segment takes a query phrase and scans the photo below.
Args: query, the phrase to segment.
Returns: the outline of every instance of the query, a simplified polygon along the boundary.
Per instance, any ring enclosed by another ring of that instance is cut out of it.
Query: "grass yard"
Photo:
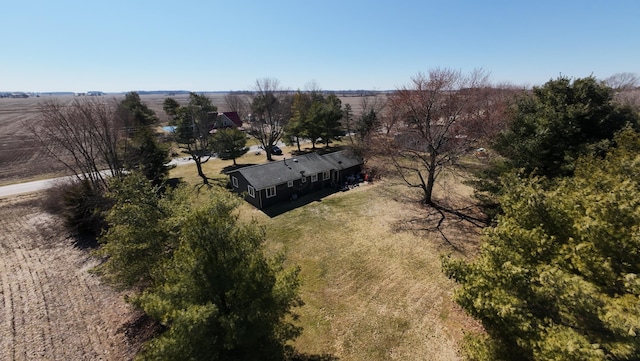
[[[451,299],[454,284],[441,273],[440,254],[453,252],[437,233],[421,231],[416,222],[429,222],[428,211],[415,202],[420,198],[409,193],[409,189],[390,178],[372,184],[366,184],[349,191],[334,194],[272,217],[244,202],[240,208],[240,217],[244,220],[255,220],[266,228],[268,252],[285,252],[288,262],[301,266],[301,295],[306,305],[297,310],[304,332],[293,344],[299,351],[310,354],[328,354],[342,361],[357,360],[459,360],[458,347],[464,331],[479,329],[478,325],[461,311]],[[474,250],[477,244],[478,232],[460,232],[455,223],[446,227],[456,227],[449,238]],[[232,161],[212,160],[205,164],[205,173],[210,177],[227,181],[220,171]],[[173,169],[172,175],[194,184],[200,183],[193,164]],[[239,164],[264,162],[265,155],[248,154],[237,160]],[[447,177],[448,189],[464,190],[462,186],[452,187],[455,178]]]

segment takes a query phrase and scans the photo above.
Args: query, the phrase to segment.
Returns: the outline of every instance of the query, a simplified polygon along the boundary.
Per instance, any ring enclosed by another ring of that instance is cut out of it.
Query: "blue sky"
[[[276,78],[284,88],[303,89],[311,81],[326,90],[372,89],[377,90],[395,89],[408,83],[415,74],[439,67],[469,72],[478,67],[490,72],[492,82],[507,82],[517,85],[539,85],[562,74],[571,77],[595,76],[602,79],[620,72],[640,73],[640,1],[634,0],[514,0],[385,1],[231,0],[223,1],[107,0],[97,1],[3,0],[0,9],[0,91],[80,91],[97,90],[111,92],[138,90],[251,90],[258,78]]]

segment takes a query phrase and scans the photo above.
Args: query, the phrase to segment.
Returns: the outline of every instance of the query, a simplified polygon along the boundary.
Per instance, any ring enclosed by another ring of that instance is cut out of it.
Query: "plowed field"
[[[98,278],[87,271],[95,264],[87,250],[76,246],[74,239],[66,235],[59,219],[40,210],[33,195],[10,199],[0,199],[0,316],[0,360],[130,360],[137,349],[126,336],[127,325],[133,321],[137,315],[131,306],[125,303],[122,296],[101,283]]]
[[[68,170],[60,163],[50,158],[44,148],[33,139],[26,126],[37,121],[40,115],[40,107],[43,101],[55,100],[63,104],[85,99],[71,96],[59,95],[24,98],[0,98],[0,185],[3,185],[46,178],[52,178],[69,174]],[[162,126],[168,119],[162,108],[163,102],[169,95],[156,94],[154,95],[142,95],[141,100],[151,108],[159,118]],[[341,97],[343,104],[351,104],[354,115],[358,115],[362,108],[361,104],[364,98],[357,96]],[[228,111],[224,98],[225,93],[209,93],[208,96],[220,111]],[[110,94],[99,99],[107,102],[118,101],[122,98],[122,94]],[[188,102],[188,95],[180,94],[171,97],[182,103]],[[375,97],[367,97],[368,101],[372,102]],[[386,96],[381,95],[381,100]]]

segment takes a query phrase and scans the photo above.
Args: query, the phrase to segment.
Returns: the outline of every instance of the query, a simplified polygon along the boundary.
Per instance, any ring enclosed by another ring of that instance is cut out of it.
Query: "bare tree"
[[[86,98],[82,100],[77,99],[68,104],[64,104],[56,100],[45,100],[40,107],[40,116],[36,123],[26,125],[32,135],[47,151],[50,156],[63,164],[80,180],[88,180],[94,189],[106,189],[105,169],[108,176],[121,176],[123,172],[122,161],[119,156],[118,149],[121,140],[125,134],[121,118],[116,115],[117,103],[105,102],[96,98]]]
[[[640,79],[636,73],[620,73],[616,74],[604,80],[604,82],[615,91],[614,99],[624,106],[628,106],[637,111],[640,111]]]
[[[227,109],[232,112],[236,112],[243,121],[248,119],[251,107],[248,96],[245,92],[230,92],[224,96],[224,101]]]
[[[454,164],[459,157],[468,151],[475,138],[469,127],[473,113],[479,111],[473,107],[478,107],[478,90],[488,86],[488,74],[481,70],[477,70],[468,75],[464,75],[459,71],[438,68],[429,71],[427,75],[420,73],[413,77],[410,84],[397,90],[390,98],[390,110],[395,121],[389,123],[395,128],[387,139],[387,148],[397,172],[409,186],[421,188],[423,192],[422,203],[430,205],[435,205],[432,197],[435,181],[445,167]]]
[[[260,143],[266,154],[267,160],[273,160],[272,155],[272,147],[283,137],[286,125],[291,116],[292,97],[288,92],[281,89],[278,79],[268,78],[264,78],[256,81],[256,87],[252,99],[252,104],[253,118],[250,124],[250,132]]]
[[[323,93],[322,89],[319,84],[316,80],[312,80],[305,83],[304,88],[305,92],[308,92],[314,94],[321,94]]]
[[[471,92],[471,96],[466,117],[465,118],[464,125],[470,146],[485,146],[493,141],[499,132],[505,130],[516,95],[521,94],[526,90],[509,84],[500,84],[493,86],[488,84],[484,84],[468,90]]]
[[[611,76],[604,80],[605,84],[617,91],[631,90],[637,88],[640,84],[640,79],[637,74],[633,73],[626,72],[622,73],[618,73]]]
[[[343,125],[346,131],[349,142],[354,151],[365,159],[367,154],[376,152],[375,142],[374,139],[380,133],[385,131],[385,122],[387,101],[386,97],[376,96],[374,97],[363,97],[360,104],[361,112],[357,115],[351,114],[351,107],[347,104],[345,108],[343,119]]]

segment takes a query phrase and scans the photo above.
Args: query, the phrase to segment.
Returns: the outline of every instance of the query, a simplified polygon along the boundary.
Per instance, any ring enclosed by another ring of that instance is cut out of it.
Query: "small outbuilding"
[[[287,201],[308,193],[329,187],[339,187],[360,174],[363,164],[363,159],[346,150],[321,155],[317,153],[304,154],[297,157],[241,168],[228,173],[232,190],[237,193],[244,194],[244,199],[258,208],[262,209],[283,201]]]

